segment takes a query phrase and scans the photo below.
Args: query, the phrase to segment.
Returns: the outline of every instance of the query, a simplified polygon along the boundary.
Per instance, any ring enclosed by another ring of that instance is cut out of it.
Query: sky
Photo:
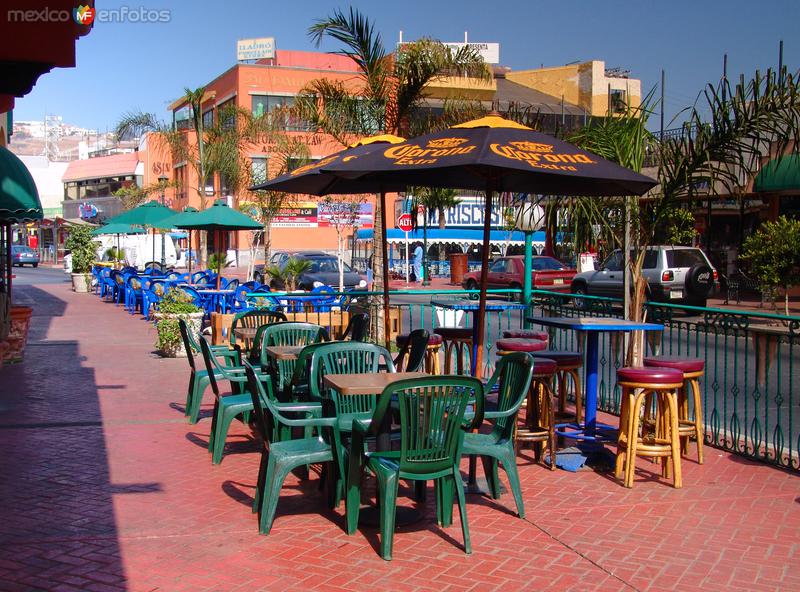
[[[61,115],[64,122],[102,131],[113,129],[123,113],[142,110],[168,119],[167,105],[183,94],[184,87],[197,88],[234,65],[237,38],[275,37],[277,49],[316,50],[307,33],[308,27],[334,10],[354,6],[373,20],[387,48],[393,48],[402,29],[405,41],[427,36],[446,41],[462,41],[466,30],[472,42],[499,42],[501,63],[517,70],[597,59],[606,61],[606,66],[629,69],[632,77],[641,79],[644,93],[660,84],[661,70],[666,71],[665,114],[667,125],[684,108],[692,104],[707,83],[721,79],[723,55],[727,53],[729,79],[777,66],[779,41],[784,40],[784,63],[793,71],[800,69],[800,39],[797,34],[800,11],[799,0],[707,0],[654,2],[623,0],[514,0],[424,0],[328,2],[314,0],[276,1],[229,0],[212,2],[201,0],[145,0],[141,3],[96,0],[96,9],[121,7],[169,10],[167,23],[96,23],[91,33],[77,41],[77,68],[56,69],[41,77],[32,92],[16,102],[15,120],[43,119],[45,114]],[[326,41],[319,50],[332,51],[338,46]]]

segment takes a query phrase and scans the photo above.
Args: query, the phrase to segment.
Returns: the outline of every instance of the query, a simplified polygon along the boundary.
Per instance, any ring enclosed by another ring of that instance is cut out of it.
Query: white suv
[[[704,252],[698,248],[681,246],[653,246],[647,247],[644,258],[643,274],[648,283],[647,294],[650,300],[681,303],[697,306],[706,306],[707,298],[718,290],[718,274]],[[597,271],[584,272],[576,275],[571,284],[571,293],[578,294],[618,297],[623,297],[623,252],[615,249]],[[585,301],[576,300],[576,306],[582,307]]]

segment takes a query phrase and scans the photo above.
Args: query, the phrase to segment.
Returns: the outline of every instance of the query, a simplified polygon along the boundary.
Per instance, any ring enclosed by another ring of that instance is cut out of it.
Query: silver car
[[[706,306],[707,298],[718,290],[718,273],[702,250],[694,247],[676,246],[653,246],[647,247],[644,258],[643,274],[647,281],[647,295],[649,300],[682,303],[697,306]],[[616,250],[603,262],[599,270],[583,272],[575,276],[571,284],[571,293],[599,296],[622,297],[624,277],[623,270],[623,254],[621,250]],[[576,306],[583,307],[586,301],[576,299]]]

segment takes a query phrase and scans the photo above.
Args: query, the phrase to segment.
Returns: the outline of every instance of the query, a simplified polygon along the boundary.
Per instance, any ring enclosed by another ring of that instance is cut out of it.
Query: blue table
[[[452,310],[459,310],[463,311],[474,312],[479,310],[479,300],[466,299],[436,300],[431,300],[431,305],[437,307]],[[528,308],[526,304],[502,300],[486,300],[486,312],[494,312],[510,310],[523,310]],[[478,324],[473,322],[472,330],[473,332],[473,345],[472,354],[470,362],[472,375],[476,375],[476,365],[478,341]]]
[[[210,304],[207,309],[209,313],[219,309],[219,312],[226,313],[229,308],[229,300],[235,295],[235,290],[218,289],[211,289],[199,288],[195,290],[203,297],[209,299]]]
[[[585,347],[586,361],[585,370],[586,374],[585,387],[586,399],[584,424],[561,424],[557,426],[557,434],[571,439],[587,441],[600,441],[608,439],[598,429],[606,431],[616,429],[612,427],[597,423],[598,365],[599,349],[598,344],[600,332],[628,332],[636,330],[655,331],[663,331],[663,325],[654,323],[646,323],[614,318],[592,317],[543,317],[538,316],[525,319],[532,323],[545,326],[572,330],[586,333],[586,343]]]

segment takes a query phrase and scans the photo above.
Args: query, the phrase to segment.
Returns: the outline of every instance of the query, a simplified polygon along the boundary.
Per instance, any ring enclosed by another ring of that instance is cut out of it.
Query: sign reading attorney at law
[[[237,61],[241,61],[265,59],[271,59],[275,57],[275,39],[271,37],[265,38],[243,39],[237,40]]]

